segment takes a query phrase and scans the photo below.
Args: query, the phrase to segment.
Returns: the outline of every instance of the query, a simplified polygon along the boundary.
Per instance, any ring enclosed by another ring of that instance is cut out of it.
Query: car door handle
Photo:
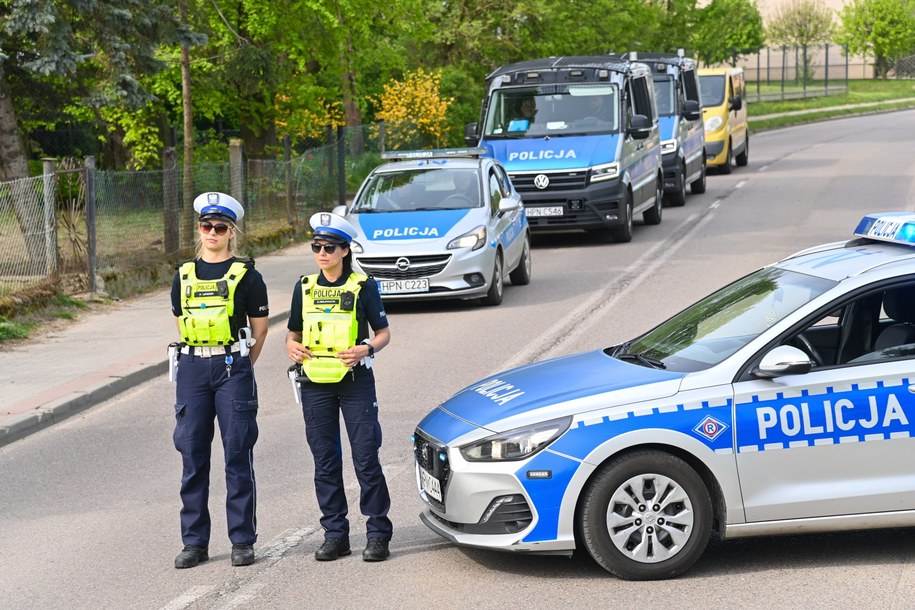
[[[911,393],[915,394],[915,385],[909,385],[908,387],[908,391]]]

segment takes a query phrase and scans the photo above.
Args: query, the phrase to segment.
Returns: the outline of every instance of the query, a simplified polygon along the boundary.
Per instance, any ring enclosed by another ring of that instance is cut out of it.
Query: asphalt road
[[[665,208],[661,226],[637,226],[630,244],[601,244],[582,234],[539,236],[534,240],[532,284],[507,288],[502,306],[484,309],[469,303],[389,305],[393,343],[375,360],[385,442],[381,453],[393,499],[391,515],[395,528],[391,560],[377,565],[360,561],[364,520],[358,513],[358,488],[350,468],[346,471],[353,523],[354,555],[333,563],[316,563],[311,556],[322,540],[301,416],[285,375],[284,325],[273,326],[258,366],[260,439],[255,450],[258,485],[258,562],[247,568],[231,568],[225,531],[218,439],[215,443],[211,509],[214,523],[209,562],[191,570],[174,570],[171,562],[181,547],[178,523],[180,459],[171,442],[174,387],[163,377],[0,450],[0,608],[275,608],[532,607],[616,605],[699,608],[846,607],[912,608],[915,604],[915,529],[725,541],[710,548],[691,571],[675,581],[629,583],[609,576],[582,552],[571,558],[522,556],[456,548],[426,529],[416,517],[422,507],[416,491],[409,435],[423,415],[457,390],[490,373],[538,359],[606,346],[640,333],[715,288],[777,258],[818,243],[846,239],[864,212],[915,209],[915,111],[854,118],[762,133],[751,138],[750,165],[728,176],[711,175],[705,195],[689,196],[683,208]]]

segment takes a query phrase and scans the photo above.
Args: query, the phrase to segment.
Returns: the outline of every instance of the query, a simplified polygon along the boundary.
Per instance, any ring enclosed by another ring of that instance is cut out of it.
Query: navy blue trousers
[[[226,513],[229,539],[234,544],[253,544],[256,540],[256,494],[253,461],[253,448],[258,437],[256,417],[258,408],[257,390],[250,358],[235,353],[230,376],[223,357],[202,358],[192,355],[181,355],[177,374],[176,421],[173,443],[182,456],[183,470],[180,493],[182,508],[180,513],[182,537],[184,545],[209,546],[211,523],[208,507],[211,448],[214,437],[214,420],[218,421],[224,451],[226,486]]]
[[[330,384],[302,382],[302,399],[307,441],[314,459],[314,480],[317,499],[322,513],[320,522],[325,531],[325,538],[349,538],[348,506],[344,487],[340,419],[342,415],[352,452],[353,465],[360,487],[360,512],[367,517],[367,538],[391,539],[392,525],[387,516],[390,506],[390,497],[378,455],[382,440],[373,372],[361,365],[356,367],[339,382]]]

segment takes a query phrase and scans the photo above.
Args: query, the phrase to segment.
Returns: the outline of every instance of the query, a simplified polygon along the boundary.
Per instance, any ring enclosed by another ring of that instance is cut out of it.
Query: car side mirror
[[[631,116],[629,128],[627,131],[628,135],[636,139],[644,139],[649,136],[653,125],[651,119],[644,115],[636,115]]]
[[[753,376],[759,378],[773,378],[785,375],[802,374],[808,373],[814,364],[803,351],[795,347],[787,345],[781,345],[774,348],[764,355],[759,364],[752,372]]]
[[[344,218],[347,212],[347,206],[345,205],[337,205],[339,206],[335,206],[332,210],[332,213],[338,215]]]
[[[729,105],[731,110],[737,111],[742,109],[743,104],[742,103],[742,99],[740,95],[735,95],[730,101]]]
[[[503,197],[499,203],[499,213],[501,214],[505,212],[516,210],[520,207],[521,202],[520,198],[516,197]]]
[[[477,146],[479,139],[479,124],[476,122],[466,124],[464,134],[464,141],[467,146]]]
[[[701,110],[699,102],[695,100],[686,100],[684,104],[683,116],[686,120],[693,121],[699,120],[701,117]]]

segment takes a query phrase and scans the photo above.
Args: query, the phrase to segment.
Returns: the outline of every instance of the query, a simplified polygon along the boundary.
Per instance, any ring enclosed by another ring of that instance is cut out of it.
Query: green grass
[[[848,92],[839,94],[807,98],[766,102],[751,102],[747,105],[751,131],[759,131],[827,119],[871,112],[915,108],[915,80],[851,80],[848,84]],[[764,119],[758,118],[765,115],[803,111],[805,113]],[[856,104],[871,104],[867,106],[847,108],[842,107]],[[755,93],[754,84],[748,82],[748,90]],[[807,92],[817,92],[816,86],[811,86]]]
[[[0,342],[15,340],[27,339],[30,333],[37,325],[37,323],[31,322],[25,323],[11,322],[0,316]]]

